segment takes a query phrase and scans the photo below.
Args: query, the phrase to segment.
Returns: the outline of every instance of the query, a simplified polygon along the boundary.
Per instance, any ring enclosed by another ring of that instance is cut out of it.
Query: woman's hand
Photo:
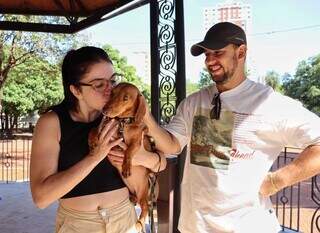
[[[122,165],[124,158],[124,152],[127,148],[127,146],[124,142],[120,142],[118,146],[111,149],[107,157],[112,165],[117,168],[121,173],[122,170]]]
[[[142,135],[141,145],[139,149],[135,154],[132,159],[132,165],[135,166],[142,166],[147,168],[154,172],[157,172],[162,170],[165,169],[166,165],[166,160],[164,154],[158,151],[159,152],[150,152],[145,149],[143,143],[143,139],[144,135]]]
[[[132,165],[135,166],[145,166],[145,162],[148,156],[150,156],[150,152],[147,151],[144,147],[143,139],[144,137],[144,133],[142,133],[141,144],[138,150],[134,155],[132,159]]]
[[[166,165],[166,160],[164,154],[159,152],[156,153],[147,151],[144,147],[143,143],[143,139],[144,135],[142,135],[142,138],[140,147],[138,151],[133,155],[132,160],[131,162],[132,166],[142,166],[147,168],[155,172],[165,169]],[[123,142],[120,142],[118,146],[111,149],[108,155],[108,158],[112,165],[116,167],[121,173],[122,170],[122,166],[125,154],[124,155],[124,151],[127,149],[127,145]]]
[[[124,142],[120,142],[118,147],[115,147],[111,149],[108,155],[108,158],[113,166],[117,167],[122,166],[123,161],[125,156],[124,152],[127,148],[128,147]],[[151,152],[146,151],[143,144],[143,136],[145,135],[142,135],[141,145],[140,145],[139,149],[134,155],[132,158],[132,166],[144,166],[147,158],[150,154]]]
[[[108,155],[108,158],[112,165],[116,167],[117,169],[121,171],[122,164],[125,156],[124,152],[127,148],[127,146],[124,142],[120,142],[118,147],[115,147],[111,149]],[[143,145],[143,143],[141,143],[141,145],[139,149],[134,155],[132,159],[132,166],[137,166],[144,165],[144,162],[149,152],[146,151]]]
[[[90,155],[96,157],[96,158],[101,161],[104,157],[105,158],[112,148],[120,144],[123,139],[121,138],[114,140],[113,141],[114,136],[117,132],[118,128],[118,125],[116,121],[112,120],[106,124],[105,125],[102,129],[98,137],[95,148],[90,152]]]

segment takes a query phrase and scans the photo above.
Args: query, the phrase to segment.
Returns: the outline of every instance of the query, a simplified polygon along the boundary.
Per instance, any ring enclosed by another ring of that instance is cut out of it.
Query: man
[[[204,53],[205,57],[205,64],[214,82],[212,86],[203,89],[187,97],[179,106],[176,114],[165,130],[159,127],[149,113],[145,117],[150,133],[155,139],[157,148],[165,153],[179,153],[187,144],[187,155],[181,187],[181,212],[179,220],[179,230],[183,233],[277,233],[280,229],[276,216],[268,197],[285,187],[315,175],[320,171],[320,119],[314,114],[305,109],[299,102],[275,92],[270,88],[247,79],[245,75],[245,62],[247,51],[246,35],[242,29],[235,24],[224,22],[215,25],[208,30],[203,41],[192,46],[191,51],[192,55],[197,56]],[[283,147],[290,146],[305,148],[294,162],[272,173],[267,173]]]

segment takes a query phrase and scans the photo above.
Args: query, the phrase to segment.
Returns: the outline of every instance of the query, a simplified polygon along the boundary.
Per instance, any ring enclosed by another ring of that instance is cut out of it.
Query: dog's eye
[[[124,101],[128,101],[129,98],[126,94],[123,98]]]

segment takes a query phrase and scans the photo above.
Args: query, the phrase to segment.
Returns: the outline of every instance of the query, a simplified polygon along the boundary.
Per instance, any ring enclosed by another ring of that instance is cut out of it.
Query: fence
[[[301,182],[292,186],[286,188],[280,191],[271,198],[275,208],[279,221],[282,226],[282,231],[285,232],[320,233],[320,215],[319,211],[320,207],[320,193],[317,180],[320,176],[315,176],[312,178]],[[284,152],[280,154],[280,155],[273,165],[271,170],[275,170],[293,161],[297,156],[300,150],[293,148],[285,148]]]
[[[0,182],[7,182],[5,183],[20,181],[29,181],[30,156],[32,135],[25,134],[27,135],[16,135],[12,137],[8,138],[4,137],[0,140]]]

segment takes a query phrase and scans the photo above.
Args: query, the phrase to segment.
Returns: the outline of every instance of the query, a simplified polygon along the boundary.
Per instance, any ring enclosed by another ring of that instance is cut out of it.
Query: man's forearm
[[[273,175],[276,186],[280,189],[294,184],[307,179],[311,177],[320,173],[320,145],[315,146],[311,146],[302,151],[298,157],[291,163],[284,167],[279,169],[280,170],[275,171]]]
[[[163,128],[159,126],[152,116],[151,115],[144,121],[147,125],[149,130],[148,135],[152,136],[154,138],[156,147],[159,151],[161,151],[166,154],[174,154],[179,152],[180,150],[180,145],[177,139],[167,131]]]

